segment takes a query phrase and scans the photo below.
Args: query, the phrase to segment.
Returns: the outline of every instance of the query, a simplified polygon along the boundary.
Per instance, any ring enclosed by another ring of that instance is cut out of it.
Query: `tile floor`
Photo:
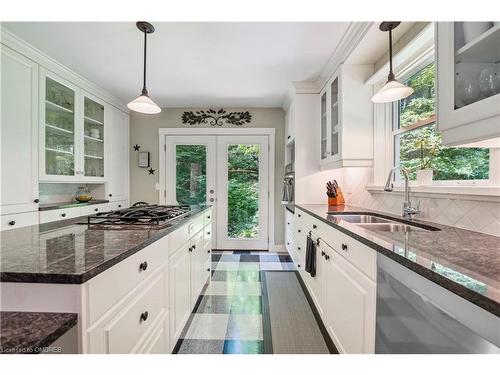
[[[291,271],[295,270],[292,260],[287,253],[252,252],[244,251],[212,251],[212,274],[211,283],[206,286],[199,298],[175,348],[173,353],[192,354],[257,354],[265,352],[264,335],[271,335],[263,327],[263,302],[261,278],[261,271],[274,270]]]

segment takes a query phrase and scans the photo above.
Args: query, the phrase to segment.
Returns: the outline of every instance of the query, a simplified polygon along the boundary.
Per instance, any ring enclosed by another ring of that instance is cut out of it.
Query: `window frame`
[[[500,169],[500,149],[496,149],[490,148],[489,172],[488,179],[480,180],[441,180],[437,181],[433,180],[430,187],[434,187],[481,186],[485,186],[489,187],[496,186],[500,186],[500,172],[497,171]],[[422,127],[427,126],[436,122],[431,122],[419,124],[413,124],[403,129],[399,128],[399,114],[400,110],[399,101],[389,104],[391,115],[388,125],[389,141],[389,148],[392,152],[391,163],[392,167],[399,165],[399,142],[396,142],[397,136]],[[399,82],[403,82],[419,72],[431,63],[436,61],[436,57],[433,48],[432,53],[423,54],[418,60],[401,67],[401,71],[405,73],[398,77]],[[394,173],[393,181],[395,186],[403,186],[403,181],[399,173]],[[437,87],[435,87],[436,99],[436,105],[435,116],[437,116],[437,108],[438,104],[437,91]],[[414,185],[416,180],[412,180],[409,185]],[[434,83],[437,85],[437,78]]]

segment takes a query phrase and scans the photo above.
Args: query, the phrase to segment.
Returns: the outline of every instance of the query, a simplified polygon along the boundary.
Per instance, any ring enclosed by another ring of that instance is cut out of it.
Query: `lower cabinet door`
[[[191,312],[191,252],[189,251],[191,244],[188,242],[169,258],[169,273],[170,325],[170,344],[171,348],[174,346]]]
[[[192,243],[193,249],[191,253],[191,284],[192,288],[191,293],[191,307],[194,307],[202,289],[205,283],[207,272],[204,270],[206,261],[206,257],[207,253],[204,247],[203,234],[203,230],[192,239]]]
[[[359,271],[335,251],[331,250],[327,254],[331,257],[325,262],[327,279],[326,302],[326,326],[338,350],[342,353],[352,354],[361,353],[374,353],[375,337],[375,324],[376,284]]]
[[[169,316],[167,312],[161,320],[158,325],[153,328],[150,340],[146,343],[141,352],[141,354],[166,354],[170,353],[169,336]]]
[[[326,279],[325,258],[320,254],[325,250],[326,244],[322,243],[321,245],[317,247],[316,262],[316,273],[313,278],[309,273],[305,273],[306,283],[310,293],[314,301],[316,307],[321,317],[324,319],[325,315],[325,297]]]

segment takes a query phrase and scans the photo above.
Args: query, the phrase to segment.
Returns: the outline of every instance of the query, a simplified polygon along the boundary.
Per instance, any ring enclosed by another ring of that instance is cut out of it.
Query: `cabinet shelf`
[[[456,51],[456,61],[464,63],[495,63],[500,61],[500,48],[498,47],[500,42],[500,25],[495,25]]]
[[[99,142],[103,142],[103,140],[99,138],[92,137],[90,136],[84,135],[84,138],[91,141]]]
[[[69,135],[73,135],[74,133],[74,132],[60,127],[48,124],[45,124],[45,127],[48,129],[54,130],[59,132],[64,133]]]
[[[97,125],[104,125],[103,122],[96,120],[87,116],[84,116],[84,120],[85,122]]]
[[[45,100],[45,102],[47,106],[47,108],[49,108],[55,111],[68,114],[71,114],[75,113],[71,110],[52,102],[48,100]]]
[[[90,159],[103,160],[103,157],[90,155],[84,155],[84,157]]]
[[[73,152],[61,150],[51,148],[47,147],[46,146],[45,150],[48,151],[56,153],[64,154],[69,155],[73,155]]]

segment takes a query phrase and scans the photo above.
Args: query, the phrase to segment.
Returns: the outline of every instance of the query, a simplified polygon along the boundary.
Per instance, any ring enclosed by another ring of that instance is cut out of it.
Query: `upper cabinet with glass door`
[[[40,181],[104,181],[104,118],[105,106],[96,99],[86,94],[82,94],[80,89],[59,77],[42,69],[40,77],[41,94],[41,100],[40,155]]]
[[[84,103],[83,132],[83,175],[85,179],[89,179],[104,178],[104,134],[105,118],[104,114],[105,108],[103,104],[84,95],[83,98]]]
[[[466,144],[489,139],[500,137],[500,22],[438,22],[437,27],[438,98],[438,127],[443,135],[443,144],[448,145]]]
[[[41,125],[40,169],[41,179],[64,180],[73,180],[77,179],[76,153],[78,139],[77,134],[77,121],[76,117],[77,107],[77,101],[76,88],[63,80],[55,78],[47,74],[41,74],[41,94],[42,102],[40,107],[42,114],[42,127]]]
[[[321,154],[320,163],[321,169],[326,169],[351,166],[371,166],[373,158],[373,109],[371,98],[373,94],[372,87],[365,82],[373,72],[373,67],[369,65],[341,65],[337,71],[328,81],[320,94],[321,104],[321,142],[320,146]]]

